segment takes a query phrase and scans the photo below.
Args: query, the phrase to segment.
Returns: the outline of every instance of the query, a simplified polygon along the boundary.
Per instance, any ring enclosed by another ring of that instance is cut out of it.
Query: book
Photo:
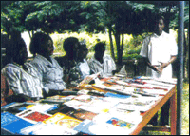
[[[87,120],[85,119],[91,120],[97,115],[99,114],[93,112],[82,109],[77,109],[74,111],[72,111],[67,114],[67,115],[82,121]]]
[[[114,97],[122,99],[125,99],[131,97],[129,94],[129,96],[125,95],[116,94],[108,92],[103,96],[108,97]]]
[[[125,120],[123,120],[117,117],[106,115],[108,114],[99,114],[100,116],[94,120],[86,120],[84,121],[79,125],[75,127],[74,126],[74,130],[76,130],[80,132],[86,133],[90,135],[124,135],[129,134],[137,127],[138,123],[136,124],[129,122]]]
[[[150,97],[142,96],[144,97],[137,98],[133,98],[125,99],[125,101],[120,102],[117,106],[117,108],[131,110],[137,110],[143,112],[144,112],[150,109],[152,105],[153,106],[155,104],[155,100],[156,101],[160,98],[158,97]]]
[[[66,114],[70,111],[76,110],[72,107],[70,107],[64,104],[65,105],[62,105],[58,106],[58,108],[47,111],[47,113],[52,115],[58,112],[60,112]]]
[[[67,115],[59,112],[55,114],[49,118],[44,121],[45,124],[55,124],[61,126],[65,126],[71,129],[76,126],[80,124],[82,121]]]
[[[19,120],[12,123],[3,127],[4,130],[8,130],[10,132],[14,134],[22,134],[20,133],[21,129],[22,129],[29,126],[32,126],[33,124],[28,122],[28,121],[21,119],[19,119]]]
[[[63,96],[59,95],[55,95],[55,96],[48,97],[42,101],[42,103],[55,104],[61,104],[71,100],[71,99],[75,97],[75,95]]]
[[[43,122],[43,121],[51,116],[52,116],[52,115],[45,113],[44,113],[37,111],[29,109],[27,110],[25,110],[17,114],[16,115],[16,116],[25,120],[33,124],[36,124],[38,122]]]
[[[34,125],[33,124],[28,122],[28,121],[22,119],[8,112],[3,112],[5,113],[1,113],[1,129],[2,133],[7,134],[20,134],[20,130],[26,127]]]
[[[6,111],[6,112],[1,113],[1,127],[5,126],[12,123],[12,122],[19,121],[17,120],[21,119],[16,116]]]
[[[91,82],[91,81],[96,79],[100,74],[102,72],[100,72],[86,76],[84,80],[78,85],[78,87],[82,87],[86,85]]]
[[[22,103],[14,102],[12,103],[11,103],[5,106],[4,106],[0,108],[4,111],[7,111],[15,115],[16,114],[20,112],[29,108],[30,107],[34,106],[36,104],[32,103],[24,102]]]
[[[53,104],[41,103],[37,103],[37,104],[33,106],[28,108],[29,109],[36,111],[41,112],[47,113],[48,111],[53,110],[58,108],[58,104]]]

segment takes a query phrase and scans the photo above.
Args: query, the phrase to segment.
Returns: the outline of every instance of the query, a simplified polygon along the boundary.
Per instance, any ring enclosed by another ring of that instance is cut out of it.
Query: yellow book
[[[56,113],[44,121],[42,122],[46,124],[53,123],[54,124],[59,120],[65,117],[66,115],[62,113],[58,112]]]
[[[56,113],[44,121],[42,122],[46,124],[52,123],[50,124],[55,124],[61,126],[65,126],[69,128],[72,128],[80,124],[82,121],[79,120],[72,117],[68,116],[65,114],[58,112]]]
[[[67,127],[72,129],[73,128],[76,126],[78,126],[82,121],[79,120],[69,116],[66,116],[55,123],[60,126],[67,126]]]

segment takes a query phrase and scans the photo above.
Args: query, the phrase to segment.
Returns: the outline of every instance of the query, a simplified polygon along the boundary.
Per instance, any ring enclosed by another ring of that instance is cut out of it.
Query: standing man
[[[154,32],[152,35],[145,38],[142,43],[142,48],[140,54],[144,59],[147,65],[146,74],[146,76],[150,76],[154,78],[166,79],[168,80],[172,78],[172,66],[171,64],[176,60],[178,52],[178,47],[174,37],[167,33],[163,31],[164,25],[164,19],[161,15],[157,15],[155,21],[155,27]],[[167,102],[161,109],[161,125],[163,126],[168,125],[169,117],[169,102]],[[150,124],[157,125],[157,118]]]

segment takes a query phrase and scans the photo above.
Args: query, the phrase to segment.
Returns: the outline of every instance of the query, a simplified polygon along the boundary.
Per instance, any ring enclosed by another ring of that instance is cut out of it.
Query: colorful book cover
[[[69,116],[66,116],[56,122],[55,124],[59,125],[60,126],[65,126],[71,129],[80,124],[82,121],[79,120]]]
[[[43,121],[43,123],[48,124],[54,123],[52,124],[54,124],[59,120],[65,117],[67,115],[62,113],[58,112],[56,113],[50,117]]]
[[[43,122],[43,123],[48,124],[55,124],[61,126],[65,126],[72,129],[74,127],[80,124],[82,121],[72,117],[68,116],[65,114],[59,112],[53,115],[49,118],[44,121]]]
[[[130,134],[137,126],[140,122],[134,123],[130,121],[127,121],[127,119],[122,119],[120,116],[119,118],[116,114],[115,116],[111,114],[105,113],[101,114],[100,114],[93,119],[92,121],[90,120],[86,120],[84,121],[79,125],[74,128],[74,130],[92,135],[123,135]]]
[[[30,109],[23,111],[15,115],[31,123],[36,124],[38,122],[42,122],[46,119],[50,117],[51,115],[44,113],[36,111]]]
[[[24,117],[25,118],[38,122],[41,122],[50,117],[50,116],[43,113],[37,112],[39,111],[35,111],[31,113]]]
[[[4,133],[11,134],[19,134],[21,129],[29,126],[30,126],[34,125],[30,123],[29,122],[22,119],[8,112],[3,112],[5,113],[1,113],[1,129]]]
[[[75,110],[75,108],[71,107],[68,106],[64,104],[64,105],[59,106],[58,108],[47,111],[47,113],[53,115],[58,112],[60,112],[66,114],[71,111]]]
[[[2,113],[1,114],[1,127],[5,126],[12,123],[13,122],[17,121],[21,118],[19,118],[16,116],[8,112],[4,112]]]
[[[112,97],[116,98],[125,99],[130,97],[132,96],[126,95],[116,94],[108,92],[103,96],[108,97]]]
[[[33,124],[28,122],[28,121],[21,119],[20,119],[16,121],[11,123],[12,124],[9,124],[3,127],[4,129],[9,131],[14,134],[20,134],[21,129],[25,128],[26,127],[34,125]]]
[[[91,120],[97,115],[99,115],[97,113],[93,113],[93,112],[82,109],[77,109],[74,111],[72,111],[67,114],[69,116],[73,117],[82,121],[84,121],[86,119]]]
[[[92,101],[95,97],[90,95],[81,95],[77,96],[73,99],[76,100],[87,103]]]

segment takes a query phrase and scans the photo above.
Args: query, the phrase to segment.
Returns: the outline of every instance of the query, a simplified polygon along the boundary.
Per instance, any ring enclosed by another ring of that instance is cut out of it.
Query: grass
[[[181,129],[181,135],[189,135],[189,82],[184,82],[183,85],[182,99],[181,104],[182,108],[181,106],[181,122],[182,120],[181,124],[182,128]],[[168,135],[172,134],[170,132],[166,132],[152,131],[141,131],[140,135]]]

